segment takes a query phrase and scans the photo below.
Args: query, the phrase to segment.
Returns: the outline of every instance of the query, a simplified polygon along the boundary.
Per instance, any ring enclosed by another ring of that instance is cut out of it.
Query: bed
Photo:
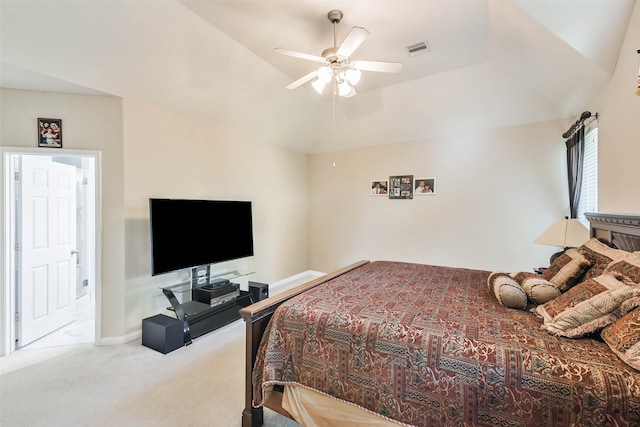
[[[589,253],[589,247],[574,249],[575,257],[588,257],[588,268],[582,263],[573,283],[546,303],[537,303],[528,298],[524,307],[510,308],[491,284],[496,272],[387,261],[361,261],[240,310],[246,325],[246,361],[245,406],[242,415],[242,427],[257,427],[263,424],[263,406],[308,425],[328,425],[331,421],[306,417],[325,416],[352,420],[352,424],[375,425],[437,426],[640,426],[640,289],[640,251],[640,227],[640,215],[588,214],[593,243],[606,242],[602,258]],[[581,316],[590,315],[601,295],[607,295],[603,311],[586,322]],[[533,273],[524,275],[537,285],[542,280]],[[560,276],[553,263],[548,278]],[[526,296],[537,295],[528,286]],[[577,265],[574,258],[564,264]],[[589,310],[577,311],[587,303]],[[599,294],[595,287],[608,289]]]

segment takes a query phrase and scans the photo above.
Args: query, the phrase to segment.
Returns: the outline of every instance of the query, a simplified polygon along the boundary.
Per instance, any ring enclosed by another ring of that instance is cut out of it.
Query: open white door
[[[19,272],[19,319],[18,346],[23,346],[73,321],[76,315],[75,265],[76,261],[76,170],[74,166],[57,163],[34,156],[21,156],[20,172],[20,196],[21,222],[19,226],[19,247],[17,253]]]

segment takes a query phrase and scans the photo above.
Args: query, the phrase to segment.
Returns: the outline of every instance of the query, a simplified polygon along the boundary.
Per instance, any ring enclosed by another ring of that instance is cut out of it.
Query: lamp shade
[[[536,239],[535,243],[539,244],[569,248],[570,247],[578,247],[587,242],[590,237],[589,230],[577,219],[564,218],[555,222]]]
[[[347,69],[345,73],[345,76],[348,81],[351,85],[352,86],[354,86],[358,84],[361,78],[361,72],[358,68],[355,68],[351,69]]]
[[[313,88],[321,95],[326,84],[326,82],[322,81],[319,77],[317,80],[312,83]]]
[[[326,83],[330,82],[333,75],[333,71],[329,67],[325,66],[323,66],[319,68],[318,73],[318,80],[326,84]]]

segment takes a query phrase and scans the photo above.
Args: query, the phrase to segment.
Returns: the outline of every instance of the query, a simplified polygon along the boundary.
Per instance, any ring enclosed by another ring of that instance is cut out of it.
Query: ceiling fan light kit
[[[369,31],[361,27],[353,27],[341,45],[337,47],[337,25],[343,17],[343,13],[339,10],[330,10],[327,17],[334,27],[334,46],[324,50],[321,56],[317,56],[282,48],[273,49],[277,53],[312,61],[322,64],[319,69],[304,76],[288,85],[286,89],[294,89],[314,79],[312,86],[320,95],[329,83],[333,83],[333,93],[343,97],[350,97],[356,94],[355,87],[361,79],[361,71],[367,71],[393,73],[399,73],[402,69],[402,63],[373,61],[351,61],[350,57],[369,35]]]

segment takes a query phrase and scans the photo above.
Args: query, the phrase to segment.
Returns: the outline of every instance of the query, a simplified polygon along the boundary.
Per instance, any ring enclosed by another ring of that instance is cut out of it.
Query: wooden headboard
[[[585,213],[586,218],[590,221],[591,229],[591,237],[595,237],[617,248],[631,252],[640,250],[640,215],[630,214],[592,213]]]

